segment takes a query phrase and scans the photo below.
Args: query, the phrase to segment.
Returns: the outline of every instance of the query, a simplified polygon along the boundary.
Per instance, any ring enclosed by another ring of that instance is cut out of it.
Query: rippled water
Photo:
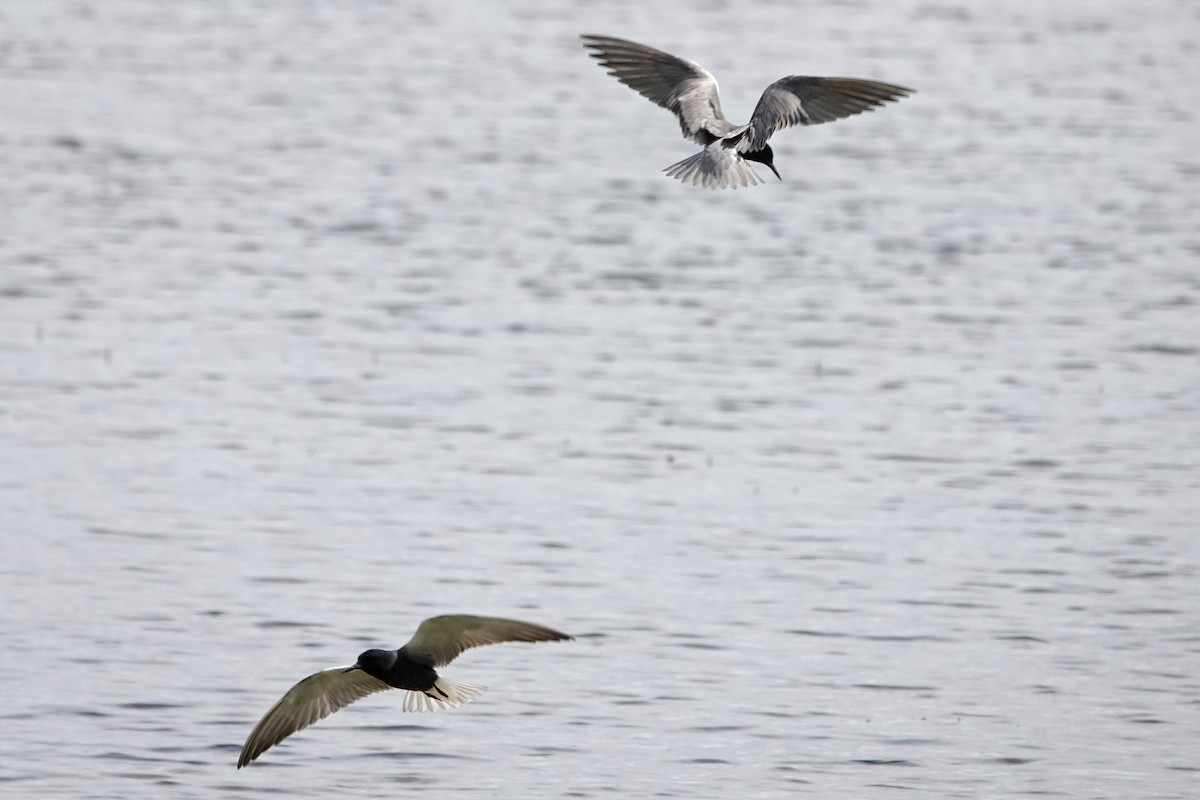
[[[1200,545],[1196,530],[1200,429],[1200,192],[1195,120],[1200,10],[1193,2],[829,3],[480,4],[55,2],[11,0],[0,6],[0,583],[0,789],[6,797],[747,797],[1195,797],[1200,758]],[[726,112],[743,119],[765,84],[789,72],[879,77],[920,91],[882,112],[778,136],[781,183],[726,194],[697,191],[659,173],[692,151],[669,116],[606,76],[581,51],[578,32],[622,34],[699,60],[721,78]],[[398,696],[372,697],[296,736],[240,773],[232,765],[251,725],[295,679],[373,646],[399,646],[423,617],[449,610],[520,616],[577,634],[577,643],[471,651],[444,672],[491,688],[472,706],[433,716],[402,715]]]

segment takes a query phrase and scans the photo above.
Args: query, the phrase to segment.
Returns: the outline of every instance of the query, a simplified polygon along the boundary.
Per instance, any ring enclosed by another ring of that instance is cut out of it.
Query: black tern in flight
[[[762,94],[748,124],[736,126],[725,119],[721,110],[716,79],[701,65],[631,41],[600,35],[582,35],[585,45],[608,73],[656,104],[673,112],[679,119],[684,137],[704,146],[702,151],[665,169],[667,174],[684,182],[708,188],[735,188],[754,185],[764,182],[746,161],[762,162],[781,178],[773,163],[773,152],[767,141],[776,132],[790,126],[819,124],[862,113],[913,93],[912,89],[877,81],[836,77],[787,76],[771,84]]]
[[[463,651],[473,647],[511,641],[529,642],[567,640],[573,637],[543,626],[511,619],[466,615],[448,615],[430,618],[421,623],[411,640],[398,650],[371,649],[362,653],[354,665],[323,670],[312,674],[295,685],[268,711],[251,732],[242,749],[237,764],[239,770],[285,738],[365,696],[392,688],[405,689],[404,711],[435,711],[445,707],[457,707],[472,701],[482,693],[485,687],[451,681],[439,675],[434,669],[450,663]]]

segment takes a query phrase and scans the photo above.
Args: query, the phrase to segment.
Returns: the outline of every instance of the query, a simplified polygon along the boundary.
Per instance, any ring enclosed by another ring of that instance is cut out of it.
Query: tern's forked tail
[[[487,687],[453,681],[443,677],[438,677],[431,688],[424,692],[408,690],[405,694],[403,708],[409,712],[432,712],[447,708],[457,707],[467,704],[481,695]]]
[[[665,169],[666,174],[684,182],[710,189],[748,187],[765,182],[735,149],[725,146],[723,140],[717,140],[698,153]]]

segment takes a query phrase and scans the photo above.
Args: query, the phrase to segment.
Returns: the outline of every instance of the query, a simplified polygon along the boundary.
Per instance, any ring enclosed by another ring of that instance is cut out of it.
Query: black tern
[[[571,640],[570,636],[543,626],[511,619],[468,615],[446,615],[430,618],[421,623],[411,640],[398,650],[371,649],[360,654],[355,665],[321,670],[298,682],[264,715],[246,740],[237,763],[239,770],[285,738],[365,696],[392,688],[405,689],[404,711],[435,711],[445,707],[457,707],[473,701],[486,687],[452,681],[438,675],[434,669],[450,663],[463,651],[473,647],[511,641],[529,642]]]
[[[781,179],[773,163],[774,154],[767,141],[776,132],[790,126],[820,124],[865,112],[913,93],[912,89],[877,81],[836,77],[787,76],[771,84],[762,94],[747,125],[735,125],[726,120],[721,110],[716,79],[703,66],[635,42],[612,37],[581,34],[589,53],[618,80],[678,116],[684,137],[704,146],[702,151],[665,169],[666,174],[687,183],[712,189],[751,186],[764,182],[746,161],[764,163]]]

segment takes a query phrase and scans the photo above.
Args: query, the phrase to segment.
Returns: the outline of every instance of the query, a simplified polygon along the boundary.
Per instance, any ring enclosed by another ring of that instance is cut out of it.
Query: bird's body
[[[437,672],[429,665],[408,657],[403,647],[396,651],[370,649],[359,656],[357,667],[392,687],[411,691],[428,692],[437,680]]]
[[[464,705],[480,695],[485,687],[458,682],[439,676],[435,668],[446,665],[467,648],[514,640],[526,642],[568,640],[572,637],[542,626],[505,618],[464,615],[445,615],[424,620],[409,642],[397,650],[372,649],[361,653],[355,665],[322,670],[298,682],[263,717],[248,737],[241,751],[237,765],[239,769],[285,738],[362,697],[393,688],[405,690],[404,707],[405,711],[431,711]]]
[[[617,79],[678,117],[684,137],[704,147],[700,152],[665,169],[668,175],[705,188],[738,188],[763,182],[747,161],[765,164],[780,178],[774,166],[774,155],[767,141],[775,132],[791,125],[807,125],[823,123],[867,111],[912,93],[911,89],[877,81],[834,77],[789,76],[772,83],[762,94],[748,123],[736,126],[722,115],[716,79],[701,65],[631,41],[606,36],[582,35],[586,49]]]

